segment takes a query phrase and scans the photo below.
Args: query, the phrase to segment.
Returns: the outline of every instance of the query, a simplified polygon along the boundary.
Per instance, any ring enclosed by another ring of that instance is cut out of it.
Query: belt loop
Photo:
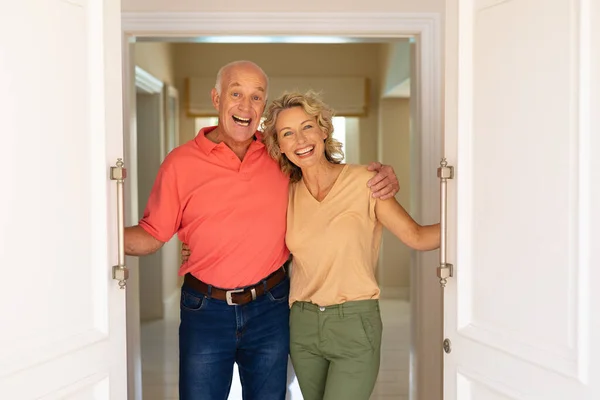
[[[343,308],[344,304],[339,304],[338,307],[339,314],[340,318],[344,319],[344,315]]]
[[[213,296],[211,296],[212,289],[212,285],[208,284],[210,285],[207,285],[208,291],[207,296],[209,299]]]
[[[305,304],[304,302],[300,302],[301,310],[303,313],[305,306],[304,308]]]
[[[268,291],[267,280],[268,279],[265,279],[261,282],[263,282],[264,289],[264,293],[266,293]]]

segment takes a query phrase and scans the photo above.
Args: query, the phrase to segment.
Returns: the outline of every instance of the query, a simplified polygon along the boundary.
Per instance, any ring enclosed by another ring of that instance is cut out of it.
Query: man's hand
[[[366,183],[371,188],[373,197],[383,200],[391,198],[400,190],[398,179],[392,167],[387,165],[383,165],[378,162],[373,162],[368,166],[368,170],[373,171],[377,171],[377,174]]]
[[[181,256],[182,264],[186,263],[189,259],[191,254],[191,251],[189,247],[186,243],[182,243],[181,254]]]

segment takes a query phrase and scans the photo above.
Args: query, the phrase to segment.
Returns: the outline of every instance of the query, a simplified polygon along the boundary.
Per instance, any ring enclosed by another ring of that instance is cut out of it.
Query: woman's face
[[[316,118],[307,114],[302,107],[294,107],[280,111],[278,116],[275,125],[281,152],[286,155],[289,160],[300,168],[306,168],[325,160],[325,146],[324,141],[328,135],[321,129],[317,123]]]

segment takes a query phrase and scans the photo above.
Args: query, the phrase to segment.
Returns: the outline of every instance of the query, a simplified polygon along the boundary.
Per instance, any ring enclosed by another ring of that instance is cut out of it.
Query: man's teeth
[[[250,118],[245,118],[234,115],[233,114],[233,118],[235,122],[241,125],[248,126],[251,120]]]
[[[304,155],[308,153],[314,149],[314,146],[312,146],[310,147],[296,151],[296,154],[302,156],[300,155]]]

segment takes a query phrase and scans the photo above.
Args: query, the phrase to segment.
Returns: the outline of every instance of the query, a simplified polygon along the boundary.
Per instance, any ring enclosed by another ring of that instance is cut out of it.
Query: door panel
[[[567,360],[574,361],[576,345],[572,340],[577,331],[577,243],[576,228],[578,213],[576,190],[578,186],[577,146],[578,142],[576,74],[578,66],[575,15],[570,1],[519,0],[477,10],[475,16],[473,60],[474,69],[473,102],[472,168],[473,217],[472,264],[478,266],[473,272],[473,298],[478,300],[471,307],[471,336],[489,343],[488,335],[495,336],[501,349],[540,363],[550,362],[551,367],[576,375],[573,366],[563,365]],[[502,249],[510,249],[511,257],[491,256]],[[486,296],[490,282],[494,283],[494,299]],[[505,34],[498,35],[508,23],[510,27]],[[490,232],[481,236],[477,232]],[[530,301],[518,301],[528,297]]]
[[[496,1],[457,0],[449,3],[449,15],[458,17],[449,24],[450,50],[457,44],[457,56],[451,55],[448,79],[458,79],[458,87],[449,91],[447,101],[459,100],[455,115],[447,116],[445,155],[456,168],[456,177],[449,185],[448,260],[455,265],[455,278],[450,280],[445,290],[445,334],[452,342],[452,352],[445,356],[445,399],[590,399],[598,386],[589,379],[592,358],[600,355],[590,341],[595,316],[590,305],[600,303],[600,295],[590,292],[591,250],[590,245],[592,213],[588,205],[592,186],[591,159],[586,155],[592,143],[590,104],[588,96],[591,46],[589,40],[589,15],[586,1],[560,1],[528,0]]]
[[[124,292],[111,280],[111,266],[116,263],[116,191],[108,176],[109,163],[115,161],[106,154],[121,154],[122,138],[120,115],[120,62],[105,69],[104,62],[110,54],[120,54],[119,33],[108,35],[105,24],[119,19],[119,1],[64,1],[23,0],[4,5],[0,18],[0,75],[9,82],[0,93],[0,104],[4,110],[1,155],[5,165],[0,210],[0,265],[4,276],[0,299],[0,313],[2,317],[0,365],[0,399],[109,398],[109,386],[113,398],[126,398]],[[109,132],[106,127],[119,127]]]

